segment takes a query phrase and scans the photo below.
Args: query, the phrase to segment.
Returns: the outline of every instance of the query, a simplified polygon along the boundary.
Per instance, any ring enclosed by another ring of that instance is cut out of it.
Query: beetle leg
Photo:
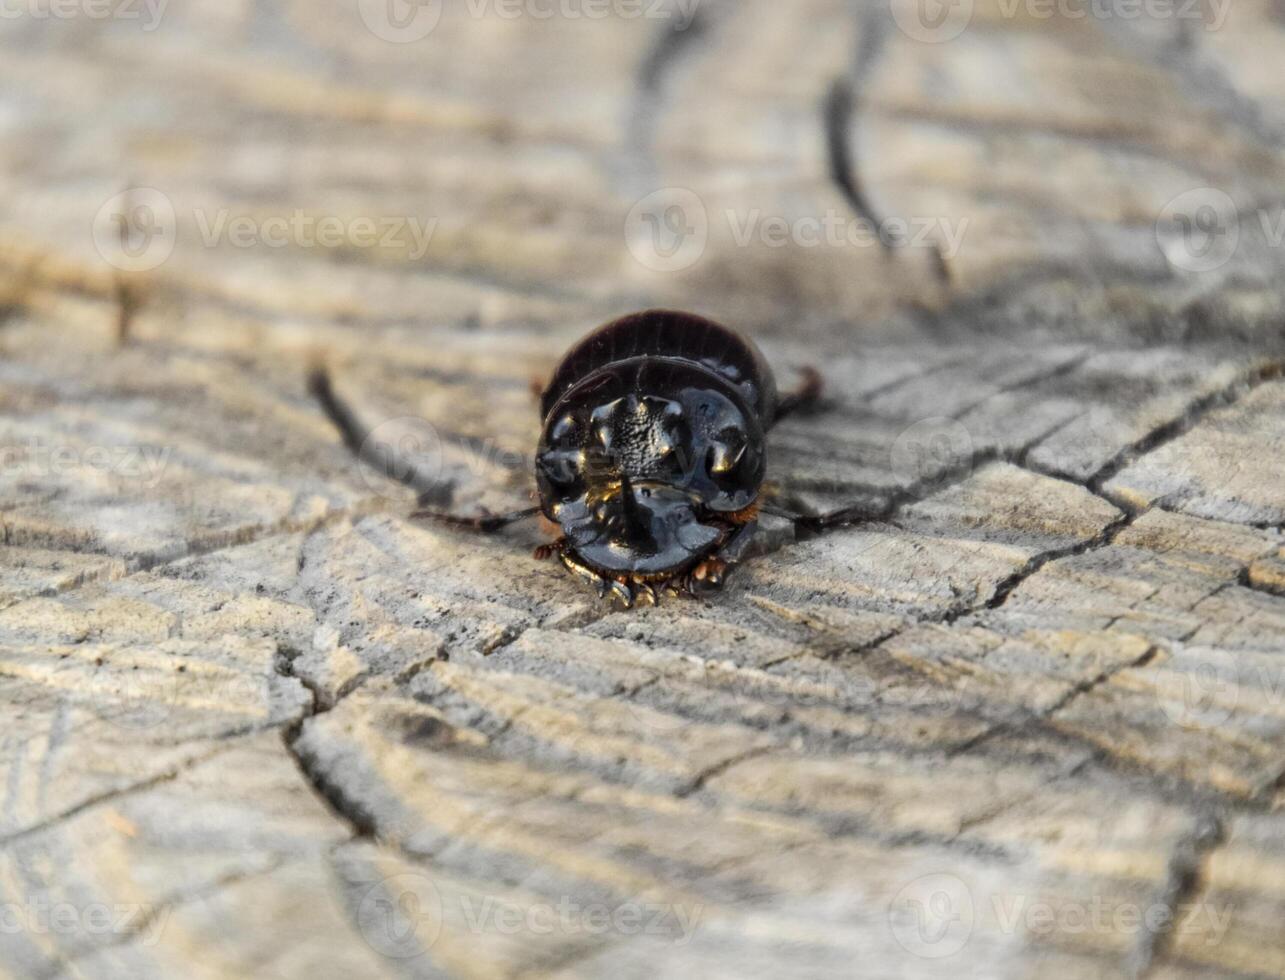
[[[538,561],[542,561],[563,553],[565,538],[559,538],[558,540],[540,545],[535,548],[533,552],[533,558]]]
[[[613,578],[607,585],[614,598],[618,599],[627,610],[633,607],[635,599],[633,590],[627,582]]]
[[[579,562],[564,550],[559,541],[557,545],[560,559],[565,568],[574,576],[584,580],[594,588],[599,598],[604,597],[608,586],[606,580],[595,572]]]
[[[657,606],[659,602],[657,593],[654,587],[650,583],[640,581],[635,584],[638,599],[645,599],[653,606]]]
[[[758,528],[758,520],[750,520],[738,526],[709,561],[714,562],[720,562],[725,568],[743,561]]]
[[[534,507],[499,515],[484,514],[480,515],[459,515],[429,510],[418,510],[409,515],[413,519],[424,519],[485,533],[493,533],[520,521],[534,516],[540,512],[540,508]]]
[[[757,521],[751,520],[737,527],[717,552],[701,561],[688,573],[679,580],[683,594],[694,597],[699,597],[722,588],[730,571],[744,559],[758,526]]]
[[[782,397],[779,402],[771,425],[774,425],[785,417],[798,411],[811,409],[819,402],[824,385],[821,374],[813,367],[808,366],[801,369],[802,381],[798,389]]]

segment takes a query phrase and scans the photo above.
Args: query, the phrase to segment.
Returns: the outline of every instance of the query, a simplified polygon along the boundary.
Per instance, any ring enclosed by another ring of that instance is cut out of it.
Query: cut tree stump
[[[407,6],[399,28],[365,0],[187,0],[160,18],[7,17],[0,35],[0,705],[0,975],[16,977],[1285,977],[1285,98],[1285,25],[1278,2],[1188,8],[963,3],[935,22],[914,3],[752,0],[572,6],[547,19],[509,4]],[[537,415],[529,387],[575,338],[611,316],[656,305],[712,315],[756,337],[788,386],[810,364],[826,376],[823,410],[786,421],[771,437],[772,481],[802,506],[849,519],[805,541],[769,519],[754,556],[715,598],[623,612],[530,553],[544,538],[533,524],[486,537],[408,519],[418,497],[472,513],[528,505]],[[391,476],[360,462],[307,379],[327,369],[339,404],[406,465]]]

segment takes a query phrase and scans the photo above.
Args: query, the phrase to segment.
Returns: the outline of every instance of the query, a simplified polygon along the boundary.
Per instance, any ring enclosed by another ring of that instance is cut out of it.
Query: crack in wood
[[[92,796],[62,811],[44,818],[37,823],[5,835],[0,835],[0,853],[15,844],[67,823],[79,815],[104,804],[127,798],[173,780],[190,769],[202,764],[229,750],[230,746],[222,745],[207,753],[185,761],[178,765],[142,780]]]
[[[1224,70],[1211,60],[1200,57],[1200,33],[1183,15],[1171,19],[1176,29],[1168,41],[1152,41],[1134,25],[1135,17],[1127,16],[1124,9],[1128,0],[1110,0],[1111,15],[1096,19],[1106,34],[1132,55],[1163,69],[1178,79],[1190,98],[1203,108],[1213,109],[1220,118],[1233,121],[1257,142],[1268,148],[1280,148],[1284,138],[1279,127],[1268,123],[1266,114],[1259,102],[1239,90]]]
[[[653,148],[663,95],[667,80],[681,62],[687,51],[705,39],[712,25],[712,16],[704,6],[693,7],[690,22],[680,27],[665,25],[659,29],[651,48],[639,66],[636,75],[635,93],[626,124],[620,168],[622,179],[630,193],[643,194],[656,190],[659,184]]]
[[[848,76],[838,78],[832,83],[822,107],[822,119],[830,178],[854,213],[867,224],[878,239],[883,250],[890,254],[906,244],[889,229],[887,222],[870,201],[862,182],[854,151],[856,136],[856,120],[862,106],[862,89],[882,53],[887,25],[885,18],[867,13],[859,17],[860,41],[853,70]],[[949,285],[953,277],[939,242],[930,238],[929,244],[934,276],[938,284]]]
[[[1262,384],[1281,379],[1285,374],[1285,361],[1276,360],[1251,369],[1223,388],[1196,399],[1183,412],[1152,430],[1144,436],[1119,451],[1088,478],[1084,485],[1093,492],[1100,493],[1101,487],[1138,459],[1189,432],[1212,411],[1231,406]]]
[[[1018,570],[997,585],[990,598],[970,612],[980,611],[980,608],[995,609],[1001,608],[1011,595],[1027,580],[1047,565],[1063,558],[1085,554],[1111,545],[1120,534],[1134,523],[1145,511],[1125,513],[1107,525],[1094,537],[1061,548],[1051,549],[1033,556]]]
[[[146,906],[127,931],[113,935],[109,941],[99,943],[69,957],[59,953],[48,969],[33,974],[33,980],[53,980],[71,975],[81,975],[85,973],[77,966],[85,960],[111,950],[127,948],[138,942],[157,921],[165,919],[175,911],[197,903],[204,903],[236,885],[274,874],[295,860],[276,855],[266,866],[250,870],[238,870],[221,875],[204,885],[162,902]]]
[[[954,757],[969,753],[982,744],[1000,735],[1017,735],[1040,728],[1044,723],[1079,698],[1106,683],[1122,671],[1145,667],[1154,661],[1161,651],[1158,646],[1152,645],[1138,658],[1109,670],[1102,671],[1093,677],[1082,680],[1073,685],[1047,708],[1038,712],[1032,712],[1018,719],[1003,721],[951,748],[947,755]]]
[[[1138,942],[1130,953],[1126,965],[1130,976],[1142,978],[1150,976],[1173,948],[1183,909],[1198,898],[1204,888],[1204,870],[1210,857],[1228,838],[1224,819],[1214,810],[1203,810],[1197,814],[1192,831],[1177,842],[1170,857],[1166,873],[1166,882],[1156,903],[1170,913],[1170,919],[1162,928],[1154,928],[1147,922],[1140,931]]]

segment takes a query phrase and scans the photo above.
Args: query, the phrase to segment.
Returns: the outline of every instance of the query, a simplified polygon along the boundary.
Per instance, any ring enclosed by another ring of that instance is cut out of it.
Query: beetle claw
[[[697,565],[690,574],[687,587],[692,594],[697,595],[714,591],[720,590],[724,584],[729,565],[726,561],[716,558],[709,558]]]
[[[609,588],[614,597],[620,601],[627,610],[634,606],[634,593],[630,587],[626,582],[619,580],[612,580],[609,584]]]
[[[585,581],[593,587],[600,598],[604,597],[607,588],[607,584],[603,577],[574,559],[564,550],[559,550],[559,557],[565,568],[575,576]]]

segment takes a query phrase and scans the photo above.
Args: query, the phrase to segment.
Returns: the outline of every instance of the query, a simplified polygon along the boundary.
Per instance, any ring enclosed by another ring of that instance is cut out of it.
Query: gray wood
[[[1285,976],[1285,444],[1285,147],[1279,73],[1285,40],[1278,4],[1239,3],[1211,28],[1146,4],[1138,16],[978,2],[958,36],[935,44],[913,36],[917,7],[816,0],[644,4],[673,17],[505,16],[500,5],[451,5],[422,40],[393,44],[362,23],[380,4],[191,2],[168,8],[154,31],[128,18],[6,19],[0,48],[0,655],[0,975],[19,977],[684,976],[1128,977]],[[827,377],[825,411],[790,418],[772,435],[772,484],[805,507],[853,519],[808,541],[769,518],[752,559],[718,598],[622,612],[530,554],[546,533],[533,523],[489,537],[409,519],[417,493],[357,459],[307,383],[320,365],[353,415],[399,452],[434,505],[502,512],[530,504],[529,455],[539,424],[530,388],[572,340],[610,316],[656,304],[707,313],[753,334],[790,384],[810,364]],[[160,235],[130,264],[102,230],[139,203],[159,207]],[[650,248],[646,216],[685,202],[683,241],[675,259]],[[1208,239],[1182,237],[1181,224],[1213,213]],[[859,232],[902,221],[886,244]],[[842,236],[810,238],[825,217]]]

